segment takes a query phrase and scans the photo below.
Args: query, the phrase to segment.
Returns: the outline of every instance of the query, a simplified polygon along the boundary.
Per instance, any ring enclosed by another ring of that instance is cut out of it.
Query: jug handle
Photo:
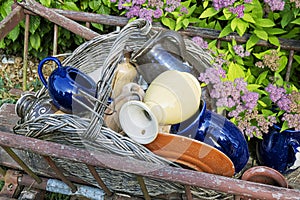
[[[60,60],[55,57],[47,57],[45,58],[39,63],[38,68],[38,74],[40,79],[46,88],[48,89],[48,84],[43,74],[42,69],[44,64],[49,61],[54,61],[58,66],[58,68],[61,68],[62,66]]]
[[[292,148],[295,154],[295,161],[293,165],[293,166],[290,167],[290,169],[295,169],[299,167],[300,167],[300,145],[298,141],[294,139],[291,139],[289,142],[289,144]]]

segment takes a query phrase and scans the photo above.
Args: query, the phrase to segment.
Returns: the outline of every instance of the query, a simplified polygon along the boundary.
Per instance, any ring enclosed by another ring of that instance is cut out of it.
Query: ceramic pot
[[[280,126],[275,125],[269,129],[269,133],[264,134],[262,140],[258,141],[257,146],[257,157],[260,165],[265,165],[272,168],[277,170],[282,173],[287,173],[299,167],[300,165],[300,131],[286,130],[280,133]]]
[[[144,144],[152,142],[157,136],[159,125],[175,124],[183,121],[195,114],[199,107],[200,103],[201,91],[200,84],[194,76],[188,73],[174,70],[166,71],[159,75],[149,86],[145,94],[144,101],[129,101],[123,105],[120,111],[119,118],[122,128],[127,135],[138,142]]]
[[[40,62],[38,68],[38,73],[41,80],[44,85],[48,90],[49,94],[52,99],[53,104],[59,109],[63,110],[64,112],[71,113],[76,109],[78,112],[82,111],[85,106],[93,107],[88,99],[88,95],[95,97],[96,95],[96,83],[88,76],[79,70],[75,68],[68,66],[62,66],[60,62],[57,58],[53,57],[47,57]],[[47,82],[43,74],[42,69],[44,64],[49,61],[53,61],[57,64],[58,68],[53,71],[49,77]]]
[[[241,178],[243,180],[259,183],[264,184],[275,186],[279,187],[288,188],[288,183],[285,177],[279,172],[271,168],[264,166],[256,166],[246,170],[243,174]],[[240,196],[235,196],[235,200],[242,200],[246,199],[248,200],[252,200],[253,198],[246,197]]]
[[[41,98],[37,98],[35,95],[31,94],[25,94],[16,102],[15,111],[16,113],[22,120],[27,121],[34,119],[42,115],[47,114],[53,114],[59,111],[52,103],[52,102],[51,98],[45,97]]]
[[[281,173],[276,170],[275,169],[264,166],[256,166],[246,170],[243,174],[241,178],[243,180],[265,184],[281,187],[288,188],[288,183],[286,179]]]
[[[200,74],[194,71],[193,67],[186,63],[186,47],[183,39],[180,34],[174,31],[165,31],[163,32],[159,32],[156,36],[152,38],[141,47],[140,50],[135,53],[132,58],[132,62],[135,63],[137,69],[147,83],[151,83],[158,75],[165,71],[170,70],[176,70],[190,73],[195,74],[196,77]]]
[[[241,131],[231,122],[223,116],[211,111],[206,109],[206,105],[205,101],[201,101],[201,104],[197,112],[193,116],[186,120],[180,123],[171,126],[170,132],[173,133],[184,136],[203,142],[212,146],[218,149],[228,156],[232,161],[235,167],[235,173],[239,172],[244,168],[248,161],[249,157],[248,145],[246,140]]]

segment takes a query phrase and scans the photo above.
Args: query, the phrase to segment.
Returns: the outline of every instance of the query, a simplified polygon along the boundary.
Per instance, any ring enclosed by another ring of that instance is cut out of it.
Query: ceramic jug
[[[89,96],[96,97],[96,84],[90,77],[79,70],[75,68],[68,66],[62,66],[61,62],[57,58],[53,57],[47,57],[40,62],[38,66],[38,72],[40,79],[44,85],[48,90],[49,94],[52,99],[53,104],[59,109],[67,113],[81,112],[86,109],[83,108],[89,107],[89,109],[93,105],[89,99]],[[58,67],[52,72],[47,81],[44,76],[42,71],[44,64],[49,61],[54,61]]]
[[[59,111],[52,103],[52,102],[51,98],[47,97],[37,98],[35,95],[31,94],[25,94],[21,96],[16,103],[15,110],[16,114],[24,121],[28,121],[37,118],[42,115],[47,114],[54,114],[58,112]]]
[[[158,75],[165,71],[170,70],[176,70],[186,72],[193,74],[197,77],[199,74],[188,62],[196,63],[196,61],[192,61],[192,57],[187,58],[186,46],[183,39],[180,34],[174,31],[163,31],[165,32],[160,32],[154,37],[149,40],[132,56],[132,62],[135,63],[137,70],[142,76],[147,83],[151,83]]]
[[[257,151],[256,151],[259,163],[259,164],[268,166],[282,173],[287,173],[300,167],[300,131],[290,130],[285,130],[280,132],[281,127],[275,125],[269,129],[269,133],[263,134],[263,139],[258,142],[257,147]]]
[[[186,120],[180,123],[172,125],[170,131],[171,133],[176,134],[194,139],[205,143],[216,148],[221,151],[229,157],[232,161],[235,167],[235,173],[239,173],[246,165],[248,161],[249,157],[249,153],[248,146],[247,142],[242,132],[230,121],[223,116],[216,113],[206,108],[206,102],[202,100],[200,106],[198,110],[193,116]]]
[[[145,144],[152,142],[157,137],[159,125],[175,124],[185,120],[192,116],[198,109],[200,104],[201,92],[200,84],[196,78],[189,73],[185,72],[181,72],[174,70],[164,72],[155,78],[149,86],[145,94],[144,101],[130,101],[124,104],[121,108],[119,116],[120,123],[125,133],[134,140],[140,143]]]

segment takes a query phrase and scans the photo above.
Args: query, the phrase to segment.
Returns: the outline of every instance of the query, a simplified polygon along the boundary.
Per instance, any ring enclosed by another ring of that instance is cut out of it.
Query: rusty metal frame
[[[42,155],[55,172],[55,175],[69,185],[75,191],[76,189],[72,183],[74,179],[65,176],[55,164],[51,157],[56,157],[78,162],[85,163],[101,188],[105,191],[108,196],[112,195],[99,176],[95,171],[95,167],[103,167],[118,170],[120,170],[120,166],[126,166],[126,168],[122,168],[124,172],[135,174],[143,192],[145,199],[150,199],[143,177],[147,177],[185,184],[186,198],[193,199],[190,189],[191,186],[195,186],[241,196],[264,199],[275,199],[280,196],[283,199],[299,199],[300,194],[300,190],[282,188],[225,177],[182,169],[171,167],[162,167],[152,164],[155,170],[145,173],[145,166],[149,167],[149,163],[145,163],[137,160],[132,160],[118,156],[104,153],[93,154],[89,151],[68,146],[35,139],[9,133],[0,129],[0,146],[12,155],[15,152],[11,149],[27,150]],[[57,27],[60,26],[88,40],[100,35],[88,28],[91,23],[97,23],[115,26],[125,26],[129,20],[123,17],[109,16],[97,14],[62,10],[46,8],[31,0],[27,0],[32,4],[18,3],[13,4],[13,9],[9,16],[0,22],[0,39],[2,39],[22,20],[26,18],[26,25],[25,30],[28,30],[29,26],[30,15],[38,15],[54,23],[54,50],[53,54],[56,54],[57,38]],[[247,34],[241,37],[236,34],[231,34],[223,38],[218,38],[219,32],[214,30],[194,27],[190,27],[179,32],[184,35],[189,36],[200,36],[207,39],[218,39],[218,46],[223,41],[231,42],[234,38],[238,43],[245,43],[251,36]],[[289,80],[293,57],[296,51],[300,51],[300,41],[294,40],[279,39],[282,49],[290,50],[286,80]],[[13,155],[14,159],[21,165],[22,169],[35,178],[36,182],[41,182],[33,172]],[[27,32],[24,39],[24,63],[28,55],[28,41],[29,33]],[[266,41],[259,41],[256,45],[270,47],[274,47]],[[160,24],[154,24],[154,29],[164,29]],[[74,21],[86,22],[86,27]],[[93,155],[97,155],[97,159],[94,159]],[[28,67],[24,64],[24,70]]]
[[[45,141],[18,135],[12,135],[12,134],[0,131],[0,145],[3,146],[16,149],[21,149],[30,151],[40,155],[48,156],[60,158],[76,162],[85,163],[92,166],[103,167],[116,170],[120,170],[120,166],[126,166],[123,171],[129,173],[152,178],[161,179],[167,181],[180,183],[185,185],[196,186],[203,188],[210,189],[231,194],[241,195],[247,197],[263,199],[274,199],[279,196],[283,199],[299,199],[300,195],[300,190],[281,188],[273,186],[255,183],[211,174],[184,169],[172,167],[159,166],[159,165],[147,163],[143,161],[129,159],[125,157],[104,153],[94,153],[89,150],[77,148],[65,145]],[[151,171],[145,169],[145,165],[148,168],[155,169]]]

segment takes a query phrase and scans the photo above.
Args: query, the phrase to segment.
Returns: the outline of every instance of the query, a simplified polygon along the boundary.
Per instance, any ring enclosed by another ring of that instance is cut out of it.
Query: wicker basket
[[[64,144],[77,147],[90,149],[94,151],[105,152],[129,157],[133,159],[166,165],[176,165],[161,157],[154,154],[143,146],[120,134],[104,126],[104,120],[103,118],[107,103],[112,89],[110,84],[116,67],[123,59],[124,48],[128,48],[135,52],[158,32],[152,28],[151,24],[143,20],[135,20],[127,25],[121,30],[97,37],[81,45],[68,57],[64,60],[63,65],[75,67],[88,74],[94,72],[99,72],[99,80],[97,84],[98,94],[98,100],[94,106],[94,110],[98,115],[93,114],[87,118],[80,117],[76,115],[66,114],[60,115],[50,114],[42,115],[38,118],[27,120],[21,119],[14,129],[15,133],[27,136]],[[97,168],[98,172],[103,179],[106,185],[113,191],[119,191],[128,193],[134,195],[141,195],[143,194],[134,175],[119,171]],[[145,180],[149,194],[153,196],[162,194],[179,193],[184,192],[184,187],[181,185],[146,178]],[[56,158],[55,160],[59,166],[71,175],[76,176],[89,183],[96,185],[98,184],[90,174],[86,166],[80,163],[71,163],[62,159]],[[210,55],[189,39],[185,37],[184,41],[187,49],[187,54],[197,60],[202,68],[210,67]],[[193,188],[193,193],[206,199],[208,198],[213,199],[219,198],[223,199],[229,195],[218,193],[214,191],[203,190],[200,188]],[[42,158],[27,151],[28,163],[36,162]],[[43,88],[36,93],[36,97],[40,98],[48,96],[46,88]]]

